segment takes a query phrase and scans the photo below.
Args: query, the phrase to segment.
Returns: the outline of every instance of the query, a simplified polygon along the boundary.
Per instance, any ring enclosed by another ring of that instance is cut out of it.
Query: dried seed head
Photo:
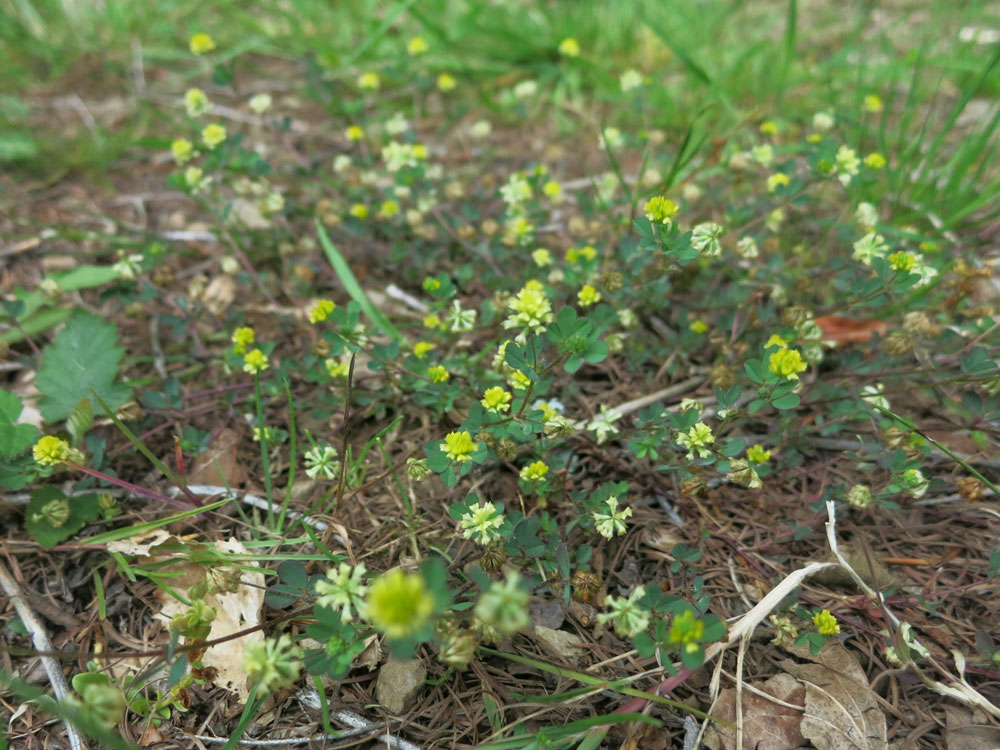
[[[574,575],[571,581],[573,588],[573,598],[577,601],[585,603],[590,603],[601,587],[601,581],[599,576],[592,571],[578,570]]]
[[[905,331],[892,331],[886,338],[884,345],[886,352],[893,356],[902,356],[913,350],[913,341],[910,334]]]
[[[735,377],[733,372],[727,363],[721,362],[713,366],[711,372],[711,382],[716,388],[727,389],[735,383]]]
[[[984,487],[982,482],[976,477],[968,476],[961,479],[957,482],[959,493],[962,498],[969,502],[975,502],[982,499],[984,492]]]

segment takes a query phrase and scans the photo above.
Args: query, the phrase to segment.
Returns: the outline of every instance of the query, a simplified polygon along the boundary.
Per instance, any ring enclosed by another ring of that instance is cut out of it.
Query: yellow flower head
[[[770,355],[769,362],[769,370],[774,374],[787,380],[799,380],[798,373],[805,371],[808,367],[798,350],[794,349],[782,348]]]
[[[661,195],[652,198],[645,203],[644,208],[648,220],[655,223],[661,223],[665,225],[669,225],[679,209],[675,203],[670,199]]]
[[[225,126],[213,123],[206,126],[202,131],[202,139],[204,143],[209,149],[213,149],[226,140],[227,135]]]
[[[477,448],[477,444],[472,438],[471,434],[467,431],[461,431],[457,432],[452,432],[445,436],[443,445],[445,454],[450,460],[462,463],[469,460],[472,454]]]
[[[870,94],[864,97],[864,106],[865,110],[871,113],[877,113],[882,111],[883,107],[882,99],[878,95]]]
[[[357,80],[357,84],[361,89],[374,91],[379,89],[380,85],[380,79],[377,73],[369,71],[360,75]]]
[[[494,386],[485,391],[481,400],[482,406],[489,411],[496,413],[507,412],[510,408],[510,403],[513,397],[511,393],[499,386]]]
[[[889,255],[887,259],[894,270],[901,271],[909,271],[913,269],[916,263],[916,258],[912,255],[904,251],[898,251]]]
[[[772,193],[776,191],[778,187],[787,186],[791,180],[785,173],[778,172],[768,176],[767,185],[768,191]]]
[[[787,347],[787,341],[777,334],[772,334],[769,338],[765,345],[765,349],[773,346],[782,347]]]
[[[440,91],[445,92],[453,90],[457,85],[456,79],[451,75],[447,73],[441,73],[437,79],[437,86]]]
[[[562,196],[562,186],[557,180],[549,180],[542,186],[542,191],[545,196],[554,201],[558,201]]]
[[[440,365],[436,365],[427,370],[427,374],[434,383],[442,383],[447,382],[450,376],[446,368]]]
[[[411,38],[407,44],[407,50],[410,55],[419,55],[428,51],[429,47],[427,43],[423,37],[418,36]]]
[[[774,135],[778,133],[779,129],[778,125],[773,121],[767,120],[762,122],[760,126],[760,132],[766,135]]]
[[[68,442],[55,436],[44,436],[37,442],[33,448],[33,456],[36,462],[43,465],[51,466],[64,460],[68,457],[70,450],[70,446]]]
[[[204,173],[200,167],[190,166],[185,169],[184,176],[185,183],[189,189],[196,192],[207,184],[209,178],[204,178]]]
[[[336,307],[335,303],[327,299],[318,299],[313,306],[309,311],[308,316],[310,324],[321,322],[326,320]]]
[[[184,101],[187,114],[191,117],[198,117],[207,112],[211,104],[203,90],[199,88],[190,88],[185,93]]]
[[[364,129],[358,125],[350,125],[345,131],[345,138],[350,141],[355,142],[361,141],[364,136]]]
[[[524,390],[530,386],[532,381],[529,376],[528,376],[520,370],[514,370],[508,375],[507,382],[510,384],[512,388]]]
[[[245,372],[252,374],[258,374],[269,368],[268,356],[259,349],[254,348],[244,355],[244,364],[243,368]]]
[[[355,203],[350,207],[349,212],[351,216],[363,221],[368,217],[369,212],[368,207],[361,203]]]
[[[577,296],[579,302],[582,307],[588,307],[600,301],[601,295],[594,286],[587,284],[581,288]]]
[[[341,361],[331,358],[327,358],[324,363],[327,374],[333,379],[346,379],[349,375],[349,361]]]
[[[384,201],[381,205],[377,217],[385,219],[391,218],[399,213],[400,209],[400,205],[397,201],[390,199]]]
[[[419,359],[425,358],[429,352],[433,350],[436,346],[432,343],[423,341],[417,341],[413,347],[414,355]]]
[[[254,343],[255,339],[255,333],[253,328],[249,327],[239,327],[234,332],[231,339],[233,344],[234,353],[239,354],[243,354],[247,351],[248,347]]]
[[[835,616],[833,616],[829,610],[825,609],[813,615],[812,621],[821,635],[834,635],[840,633],[840,626]]]
[[[689,326],[689,330],[697,334],[702,334],[706,333],[709,329],[708,324],[704,321],[700,319],[695,319]]]
[[[525,481],[532,482],[542,482],[548,472],[549,468],[544,461],[538,460],[522,468],[520,472],[520,478]]]
[[[442,324],[439,316],[435,314],[431,314],[424,317],[422,322],[425,328],[432,329],[440,328]]]
[[[551,265],[553,261],[551,253],[548,249],[543,248],[539,248],[532,252],[531,256],[536,265],[540,267],[545,267]]]
[[[403,638],[413,634],[428,622],[434,611],[434,597],[428,589],[426,581],[420,573],[406,573],[398,568],[380,577],[371,585],[365,604],[365,611],[367,618],[376,629],[391,638]]]
[[[883,168],[886,164],[886,159],[880,152],[872,152],[865,157],[864,162],[869,168],[878,170]]]
[[[178,165],[182,165],[192,158],[194,151],[194,147],[190,140],[180,138],[173,141],[171,145],[171,150],[174,160]]]
[[[197,55],[201,55],[216,49],[216,44],[210,35],[206,33],[196,33],[189,39],[189,48],[192,53]]]
[[[575,57],[579,56],[581,49],[577,40],[571,37],[567,37],[560,42],[558,49],[560,54],[566,57]]]
[[[538,333],[544,332],[546,324],[554,320],[550,301],[546,296],[540,283],[529,281],[507,304],[512,313],[504,323],[504,328],[527,327]]]
[[[771,457],[771,451],[763,448],[760,444],[756,444],[747,450],[747,459],[755,463],[766,463]]]

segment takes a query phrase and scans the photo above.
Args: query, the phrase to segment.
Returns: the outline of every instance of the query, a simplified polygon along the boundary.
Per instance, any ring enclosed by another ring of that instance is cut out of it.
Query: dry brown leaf
[[[359,667],[366,667],[369,672],[374,670],[381,661],[383,655],[379,635],[371,635],[365,642],[365,648],[355,661],[355,665]]]
[[[827,315],[814,319],[822,332],[823,341],[830,341],[838,344],[862,342],[868,341],[875,332],[884,337],[889,327],[884,321],[872,320],[858,320],[838,315]]]
[[[219,275],[212,279],[206,288],[202,299],[207,309],[214,315],[220,315],[231,306],[235,299],[237,288],[236,281],[229,275]]]
[[[238,432],[229,428],[222,428],[214,435],[206,451],[199,455],[187,479],[189,484],[196,485],[240,486],[245,482],[247,474],[245,469],[238,459],[237,450],[239,439]]]
[[[136,535],[127,539],[111,541],[107,545],[108,552],[115,552],[127,555],[146,557],[153,556],[158,548],[165,545],[174,545],[182,543],[182,540],[162,528],[157,528],[145,533]]]
[[[800,664],[790,660],[780,661],[780,666],[805,684],[805,712],[801,725],[802,734],[820,750],[887,750],[887,733],[885,716],[879,708],[863,670],[851,653],[838,643],[827,643],[816,657],[806,649],[788,649],[798,656],[815,662],[810,664]]]
[[[991,750],[995,748],[1000,748],[1000,728],[990,723],[987,717],[980,712],[971,710],[957,705],[945,705],[946,721],[945,740],[948,750]]]
[[[670,746],[670,737],[665,729],[648,724],[638,724],[632,731],[632,733],[621,746],[621,750],[667,750]]]
[[[743,733],[743,750],[787,750],[803,746],[807,741],[799,729],[804,711],[783,706],[744,689],[742,695]],[[704,745],[711,750],[736,750],[736,691],[734,687],[723,690],[711,712],[712,716],[730,722],[733,726],[712,724],[704,736]],[[755,683],[751,686],[783,702],[802,706],[805,698],[805,688],[790,675],[781,673],[762,683]]]
[[[242,585],[233,593],[210,594],[204,598],[206,604],[216,609],[216,616],[207,640],[219,639],[259,625],[265,594],[265,578],[263,574],[244,570],[241,574]],[[235,692],[244,703],[249,693],[248,679],[243,667],[243,657],[246,644],[264,640],[263,632],[257,631],[208,647],[202,659],[203,666],[217,669],[216,684]],[[171,578],[171,587],[186,598],[189,588],[203,578],[205,568],[192,564],[178,565],[172,572],[182,574],[177,578]],[[161,609],[156,618],[169,623],[173,615],[187,610],[187,606],[158,588]],[[247,554],[246,548],[235,538],[227,542],[217,541],[214,546],[221,552],[232,554]],[[255,561],[246,564],[256,567],[260,564]]]

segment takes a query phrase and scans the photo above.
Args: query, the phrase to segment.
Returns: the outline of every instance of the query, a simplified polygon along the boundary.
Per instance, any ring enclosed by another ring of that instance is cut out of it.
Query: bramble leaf
[[[117,333],[114,325],[86,312],[78,312],[70,318],[65,327],[45,350],[44,362],[37,375],[37,385],[43,396],[39,401],[39,408],[46,421],[53,422],[67,418],[80,401],[91,396],[91,388],[114,410],[129,400],[131,389],[115,380],[124,350],[117,346]]]
[[[15,394],[5,391],[0,391],[0,457],[12,457],[18,455],[33,443],[37,434],[37,430],[34,426],[25,424],[15,424],[22,411],[21,399]]]

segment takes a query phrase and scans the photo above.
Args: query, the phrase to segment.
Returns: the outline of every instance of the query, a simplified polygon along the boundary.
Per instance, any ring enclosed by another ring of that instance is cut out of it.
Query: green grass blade
[[[684,48],[659,24],[653,21],[646,15],[642,20],[661,40],[683,64],[691,74],[707,86],[713,86],[713,79],[707,72],[693,57],[688,51]]]
[[[333,244],[318,218],[315,223],[318,237],[326,255],[334,270],[350,297],[358,303],[365,315],[387,335],[398,343],[404,344],[406,340],[385,315],[374,306],[368,298],[342,255]]]
[[[158,520],[139,524],[114,530],[88,538],[82,542],[87,545],[104,545],[110,542],[142,534],[187,518],[215,510],[232,501],[232,497],[225,497],[208,504],[172,515]]]

